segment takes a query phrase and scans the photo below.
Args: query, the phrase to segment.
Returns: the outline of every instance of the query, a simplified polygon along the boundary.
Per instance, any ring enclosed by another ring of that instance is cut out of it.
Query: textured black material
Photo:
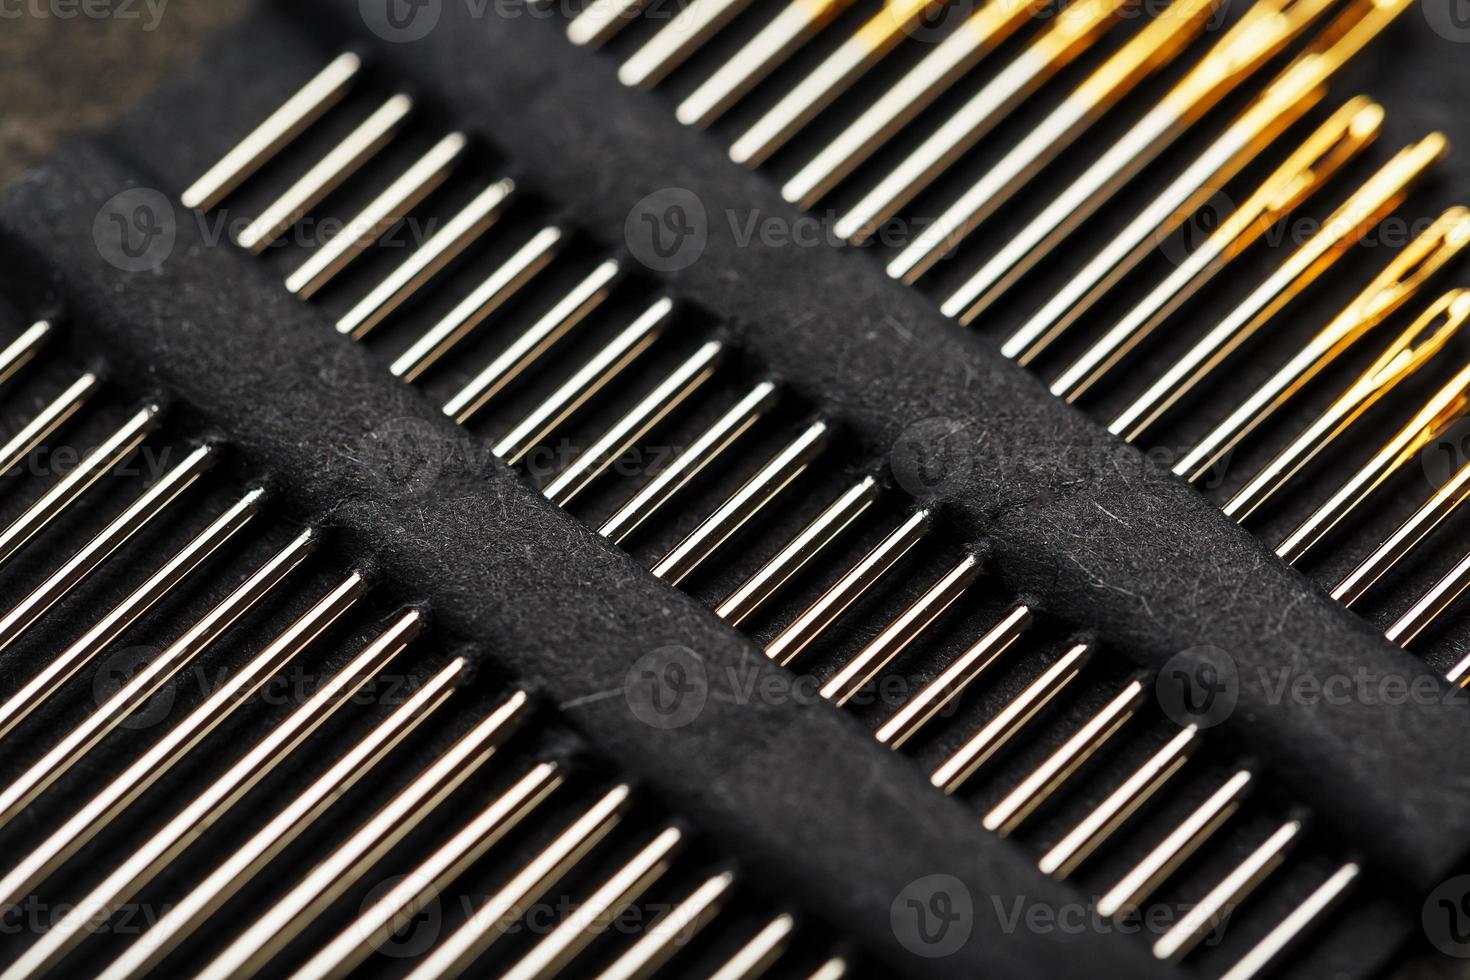
[[[117,377],[154,380],[231,434],[241,451],[292,488],[289,500],[307,514],[323,514],[344,553],[373,558],[393,593],[430,604],[442,636],[484,642],[496,662],[540,686],[590,741],[669,798],[749,867],[772,893],[790,896],[865,940],[897,970],[952,976],[954,959],[929,964],[905,954],[887,925],[888,906],[910,880],[941,871],[959,876],[975,896],[1015,896],[1050,905],[1080,900],[1070,889],[1043,881],[1013,847],[984,833],[961,806],[934,793],[906,760],[880,748],[863,729],[825,705],[741,703],[736,681],[778,672],[752,645],[543,500],[406,387],[388,378],[361,350],[341,340],[237,252],[202,248],[191,223],[181,223],[175,254],[157,273],[132,281],[103,265],[90,246],[91,215],[133,177],[93,146],[77,143],[13,192],[0,217],[11,254],[34,248],[37,254],[16,262],[19,295],[41,284],[46,263],[62,268],[45,282],[64,319],[81,324],[81,354],[101,344]],[[654,729],[633,716],[622,693],[625,675],[639,656],[672,642],[696,649],[710,670],[710,701],[696,723],[677,729]],[[1088,937],[1001,933],[996,916],[980,915],[963,970],[997,976],[1064,975]],[[1111,942],[1086,954],[1094,976],[1143,977],[1157,970],[1138,947]],[[409,481],[392,465],[397,452],[441,462]]]
[[[556,21],[537,15],[475,17],[469,7],[446,3],[440,27],[420,42],[379,47],[391,76],[411,79],[443,98],[456,117],[501,144],[593,233],[617,243],[636,201],[670,186],[693,190],[711,214],[708,244],[700,261],[669,276],[678,293],[728,318],[744,343],[854,429],[868,451],[883,453],[913,423],[937,417],[960,422],[975,441],[969,469],[944,481],[942,496],[998,545],[998,572],[1015,591],[1041,595],[1050,609],[1098,629],[1105,640],[1153,665],[1198,644],[1227,649],[1242,669],[1242,700],[1227,733],[1260,754],[1297,792],[1413,889],[1431,887],[1461,855],[1470,829],[1470,783],[1445,773],[1470,772],[1463,706],[1274,704],[1256,668],[1275,674],[1284,664],[1309,677],[1365,671],[1443,686],[1421,660],[1388,646],[1367,623],[1340,608],[1191,490],[1045,393],[1035,379],[999,358],[985,342],[940,317],[925,297],[878,276],[865,255],[832,249],[740,247],[739,223],[753,215],[797,220],[766,178],[731,166],[716,141],[680,128],[660,99],[616,85],[612,62],[569,49]],[[342,0],[340,24],[322,26],[333,40],[345,29],[369,44],[355,3]],[[194,160],[169,152],[183,176],[229,144],[223,134]],[[170,122],[134,127],[151,146],[160,147]]]

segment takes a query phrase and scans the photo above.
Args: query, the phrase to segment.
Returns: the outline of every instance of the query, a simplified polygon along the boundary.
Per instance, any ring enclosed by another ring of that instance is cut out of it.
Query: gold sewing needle
[[[1470,363],[1467,363],[1366,463],[1347,480],[1282,541],[1275,551],[1287,564],[1295,564],[1383,484],[1417,455],[1422,448],[1470,407]]]
[[[420,631],[421,615],[415,610],[403,615],[268,732],[258,742],[164,824],[74,906],[71,913],[55,923],[0,976],[0,980],[16,980],[47,970],[88,935],[107,923],[122,905],[219,820],[262,780],[290,758],[303,743],[396,659]]]
[[[156,519],[219,460],[218,448],[211,444],[203,444],[149,487],[81,548],[0,618],[0,651],[5,650],[50,610],[106,563],[119,549]]]
[[[304,300],[312,297],[346,269],[386,232],[441,185],[449,176],[468,146],[468,141],[464,134],[455,132],[444,137],[374,198],[333,237],[317,247],[285,281],[288,290]]]
[[[774,919],[762,929],[715,972],[710,976],[710,980],[754,980],[764,974],[784,954],[795,927],[795,921],[791,915],[783,913]]]
[[[1352,346],[1413,298],[1427,281],[1470,244],[1470,209],[1452,208],[1393,259],[1372,283],[1265,383],[1260,386],[1175,465],[1172,472],[1193,483]]]
[[[704,430],[682,453],[638,490],[599,527],[597,534],[619,544],[661,509],[713,462],[718,459],[763,416],[768,413],[778,400],[779,390],[773,381],[761,381]]]
[[[529,697],[523,692],[519,692],[480,721],[401,788],[386,803],[301,878],[198,974],[198,980],[242,980],[256,973],[412,831],[484,765],[529,716]]]
[[[16,375],[22,368],[31,363],[51,334],[53,329],[49,321],[41,320],[34,323],[24,331],[13,341],[0,351],[0,385],[3,385]]]
[[[939,674],[904,704],[875,734],[878,741],[896,750],[902,747],[950,704],[1016,641],[1034,619],[1028,605],[1020,604],[1015,607]]]
[[[1130,443],[1135,441],[1267,323],[1271,321],[1405,199],[1412,184],[1447,153],[1448,143],[1441,134],[1435,133],[1401,152],[1328,218],[1318,232],[1132,402],[1109,424],[1109,431]]]
[[[543,802],[563,784],[565,776],[555,762],[541,762],[465,824],[426,859],[397,882],[291,975],[292,980],[321,980],[347,976],[426,905],[539,808]]]
[[[1470,496],[1470,464],[1463,466],[1333,588],[1331,596],[1349,607],[1362,598],[1379,580],[1423,542]]]
[[[680,103],[675,114],[681,123],[702,128],[711,124],[850,5],[853,0],[792,0],[777,15]]]
[[[879,499],[882,490],[873,476],[866,476],[833,501],[743,583],[730,593],[715,609],[716,615],[734,627],[738,627],[759,609],[803,568],[819,555]]]
[[[815,601],[766,645],[765,652],[770,659],[783,666],[788,665],[847,611],[849,607],[878,582],[929,532],[933,516],[928,509],[919,509],[908,516],[867,554],[846,572]]]
[[[1175,181],[1118,235],[1111,236],[1103,249],[1061,287],[1006,343],[1006,353],[1025,363],[1034,358],[1095,306],[1113,287],[1155,251],[1159,241],[1183,225],[1215,190],[1227,184],[1243,167],[1256,159],[1281,133],[1325,97],[1330,78],[1383,31],[1405,9],[1402,0],[1382,0],[1382,7],[1360,0],[1329,26],[1311,49],[1293,62]]]
[[[902,613],[891,622],[821,687],[820,696],[842,707],[937,620],[956,601],[962,596],[979,576],[981,565],[979,557],[968,553],[952,568],[941,576]]]
[[[0,477],[7,475],[47,438],[53,434],[79,411],[100,386],[100,378],[95,374],[88,372],[81,375],[29,422],[0,447]]]
[[[1201,34],[1218,7],[1217,0],[1176,0],[1091,74],[1014,147],[924,229],[888,263],[887,273],[910,285],[968,237],[1143,81],[1168,65]]]
[[[1179,732],[1131,774],[1105,799],[1088,813],[1043,856],[1038,865],[1039,870],[1060,880],[1069,876],[1118,830],[1182,768],[1198,744],[1196,726],[1190,725]]]
[[[124,599],[17,691],[0,704],[0,739],[5,738],[26,718],[49,699],[80,670],[167,595],[257,515],[265,491],[255,488],[225,511]]]
[[[606,929],[655,882],[668,871],[672,857],[683,844],[683,832],[670,826],[661,832],[603,883],[548,935],[540,941],[522,958],[501,975],[502,980],[548,980],[562,973],[585,947]]]
[[[504,178],[487,186],[338,320],[335,326],[339,333],[360,340],[417,293],[441,271],[462,254],[498,220],[515,186],[512,180]]]
[[[784,199],[807,209],[861,164],[993,50],[1044,8],[1035,0],[991,0],[978,8],[955,30],[890,87],[782,186]],[[1203,7],[1214,0],[1185,0]]]
[[[1147,689],[1141,681],[1135,680],[1127,685],[1039,765],[984,816],[982,823],[985,828],[1002,836],[1011,834],[1067,781],[1131,719],[1144,700]]]
[[[237,244],[254,254],[260,254],[291,228],[308,212],[339,187],[391,142],[413,109],[413,100],[405,94],[398,94],[391,97],[334,147],[273,202],[237,236]]]
[[[953,794],[1035,717],[1037,713],[1066,688],[1078,675],[1090,656],[1088,644],[1077,644],[1040,674],[986,723],[982,729],[933,772],[930,783],[948,794]]]
[[[1338,903],[1359,876],[1360,868],[1356,863],[1349,862],[1341,867],[1300,903],[1262,939],[1224,974],[1220,980],[1252,980],[1267,970],[1286,953],[1291,946]]]
[[[172,904],[154,926],[131,943],[100,975],[98,980],[134,980],[155,967],[304,832],[312,826],[352,788],[445,703],[469,669],[467,661],[457,658],[433,675],[408,700],[381,721],[202,880],[184,898]]]
[[[641,936],[612,964],[598,974],[598,980],[646,980],[657,973],[679,950],[693,940],[718,913],[735,879],[733,874],[727,870],[707,879],[654,924],[646,928]]]
[[[1434,623],[1470,586],[1470,553],[1467,553],[1403,614],[1395,621],[1385,633],[1385,638],[1401,647],[1406,647],[1425,629]]]
[[[736,533],[779,496],[793,482],[806,472],[814,460],[823,453],[829,444],[831,429],[828,423],[818,420],[811,423],[754,474],[652,567],[652,575],[675,587],[699,567]]]
[[[492,454],[510,465],[517,465],[533,450],[641,357],[662,334],[673,317],[672,299],[661,297],[655,301],[627,327],[600,349],[528,414],[492,445]]]
[[[1248,770],[1238,770],[1170,832],[1098,900],[1096,908],[1100,915],[1120,921],[1141,907],[1142,903],[1212,837],[1225,822],[1237,812],[1254,778]]]
[[[0,906],[12,905],[71,858],[256,693],[276,673],[291,662],[363,595],[365,581],[355,572],[322,597],[311,608],[230,677],[209,696],[26,855],[0,881]]]
[[[318,545],[320,535],[308,529],[266,562],[148,664],[134,673],[124,684],[0,792],[0,827],[6,824],[77,763],[107,734],[149,700],[166,682],[205,651],[241,617],[275,589]]]
[[[751,4],[751,0],[691,0],[679,13],[622,63],[618,70],[618,78],[624,85],[651,88],[655,86]]]
[[[133,415],[53,485],[0,533],[0,567],[10,561],[21,549],[105,475],[136,449],[156,426],[161,410],[158,405],[149,404]]]
[[[555,225],[542,229],[496,269],[476,288],[390,364],[391,374],[412,383],[548,266],[564,244],[565,233]]]
[[[458,928],[427,954],[409,976],[408,980],[455,980],[478,959],[553,887],[562,880],[621,822],[632,796],[628,785],[618,785],[608,792],[578,817],[493,895]]]
[[[301,88],[182,193],[181,202],[187,209],[210,210],[279,153],[346,94],[363,66],[360,57],[350,52],[339,55]]]
[[[543,314],[512,343],[442,407],[445,414],[464,424],[533,366],[536,362],[607,299],[620,271],[618,260],[609,259],[599,264],[570,291]]]
[[[762,163],[819,113],[834,101],[904,38],[911,27],[931,10],[941,5],[934,0],[888,0],[881,11],[868,20],[818,65],[798,82],[732,144],[729,153],[732,161],[753,167]]]
[[[1382,352],[1372,365],[1339,395],[1321,415],[1304,429],[1224,505],[1222,512],[1238,522],[1244,522],[1377,402],[1436,356],[1470,319],[1470,291],[1456,290],[1438,300]]]
[[[1291,820],[1285,823],[1254,851],[1224,877],[1197,903],[1188,909],[1176,923],[1154,943],[1152,950],[1156,959],[1172,962],[1181,960],[1233,913],[1234,909],[1282,864],[1287,852],[1299,838],[1303,828],[1301,821]]]
[[[1057,247],[1164,151],[1303,31],[1332,4],[1306,0],[1260,0],[1149,113],[1058,196],[1029,224],[942,304],[942,311],[968,325]],[[1249,124],[1269,132],[1279,125],[1275,115],[1312,96],[1337,65],[1312,52],[1295,61],[1212,148],[1225,163],[1237,155],[1227,152],[1226,142],[1249,137]],[[1261,147],[1248,145],[1240,151],[1253,157]],[[1408,0],[1384,0],[1403,8]],[[1362,7],[1354,7],[1343,17],[1350,17]],[[1040,325],[1029,328],[1043,334]]]
[[[1078,0],[1055,15],[1051,26],[968,100],[946,117],[942,124],[889,171],[835,223],[834,230],[839,237],[855,243],[862,242],[955,163],[965,153],[1071,62],[1082,55],[1114,24],[1124,0]]]
[[[1382,107],[1361,96],[1344,105],[1277,168],[1220,226],[1137,305],[1059,374],[1049,387],[1052,394],[1074,404],[1154,333],[1170,317],[1269,230],[1313,195],[1339,170],[1375,140],[1381,131],[1384,114]],[[1029,350],[1041,351],[1045,345],[1037,344],[1017,356],[1020,363],[1029,363]],[[1066,330],[1074,320],[1064,316],[1057,328]]]
[[[542,493],[547,499],[564,508],[694,394],[714,375],[724,354],[724,345],[719,341],[707,341],[649,391],[610,427],[594,440],[568,466],[543,488]]]

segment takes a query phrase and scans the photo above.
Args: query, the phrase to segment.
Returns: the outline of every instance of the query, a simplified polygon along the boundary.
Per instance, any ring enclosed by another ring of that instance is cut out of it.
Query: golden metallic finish
[[[951,795],[966,782],[1077,677],[1090,656],[1090,648],[1085,644],[1077,644],[1054,662],[1003,708],[974,736],[962,746],[931,775],[931,784]]]
[[[1470,407],[1470,363],[1467,363],[1367,462],[1336,490],[1310,515],[1282,541],[1275,551],[1287,564],[1295,564],[1389,479],[1412,461],[1420,450]]]
[[[542,761],[465,824],[415,868],[408,872],[290,976],[295,980],[325,980],[347,976],[415,916],[485,854],[537,810],[544,801],[563,784],[565,778],[557,763]]]
[[[1411,300],[1428,280],[1470,245],[1470,210],[1456,207],[1446,212],[1423,234],[1395,257],[1378,277],[1277,372],[1199,442],[1173,469],[1174,473],[1193,483],[1360,339]]]
[[[1367,98],[1356,98],[1344,105],[1291,154],[1211,235],[1133,309],[1055,378],[1050,387],[1051,393],[1073,404],[1119,365],[1162,324],[1277,223],[1312,196],[1345,165],[1370,145],[1381,132],[1384,109]],[[1073,324],[1091,304],[1091,297],[1062,317],[1044,339],[1047,345]]]
[[[900,748],[922,730],[951,703],[1013,644],[1030,624],[1033,618],[1031,611],[1025,604],[1015,607],[985,634],[904,704],[876,733],[877,741],[894,749]]]
[[[981,563],[975,555],[965,555],[956,565],[937,580],[906,609],[850,660],[820,689],[820,696],[842,707],[937,620],[956,601],[967,591],[981,572]]]
[[[1301,432],[1223,505],[1223,513],[1240,523],[1249,518],[1323,450],[1334,443],[1365,412],[1435,357],[1470,319],[1470,291],[1455,290],[1440,298],[1382,352],[1375,362],[1334,400],[1331,406]]]
[[[516,874],[461,926],[428,954],[409,976],[409,980],[454,980],[473,964],[497,940],[553,887],[565,877],[621,821],[631,796],[629,786],[620,785],[609,791],[570,825]]]
[[[1200,383],[1262,327],[1271,321],[1376,225],[1403,202],[1411,185],[1446,154],[1449,142],[1438,132],[1400,152],[1324,222],[1320,231],[1286,260],[1274,273],[1115,418],[1107,428],[1128,442],[1135,442],[1172,407]]]
[[[966,190],[888,264],[887,274],[910,285],[967,238],[1145,79],[1169,64],[1200,35],[1219,4],[1217,0],[1175,0],[1086,79],[978,181]]]
[[[1233,913],[1236,906],[1245,899],[1281,865],[1287,852],[1300,836],[1304,825],[1292,819],[1283,825],[1223,878],[1196,904],[1191,907],[1152,947],[1156,959],[1174,962],[1181,960]]]
[[[1043,856],[1039,863],[1039,870],[1060,879],[1068,877],[1137,812],[1182,767],[1198,744],[1196,726],[1191,725],[1179,732],[1131,774],[1105,799],[1086,815]]]
[[[1089,759],[1110,740],[1134,714],[1143,701],[1147,690],[1142,682],[1135,680],[1126,685],[1118,694],[1085,723],[1064,743],[986,814],[982,822],[985,828],[1004,836],[1011,834]]]
[[[203,879],[182,899],[174,903],[152,928],[136,939],[99,976],[99,980],[134,980],[155,967],[319,819],[450,698],[456,685],[468,671],[468,662],[456,658],[431,677],[413,696],[379,723]]]

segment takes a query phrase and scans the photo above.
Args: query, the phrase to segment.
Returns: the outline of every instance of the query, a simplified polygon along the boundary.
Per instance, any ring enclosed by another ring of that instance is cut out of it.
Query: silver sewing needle
[[[356,572],[330,591],[281,634],[225,680],[210,696],[175,725],[16,864],[0,882],[0,904],[13,904],[73,856],[239,708],[274,675],[295,658],[362,596],[364,581]]]
[[[0,976],[0,980],[16,980],[47,970],[96,928],[107,923],[118,909],[210,828],[258,784],[290,758],[312,734],[343,708],[405,649],[420,630],[421,614],[414,610],[403,615],[272,728],[261,739],[139,846],[72,908],[71,914],[56,922]]]
[[[519,378],[545,354],[607,299],[620,270],[617,260],[609,259],[601,263],[576,286],[541,316],[446,403],[442,411],[463,425]]]
[[[580,815],[497,891],[457,929],[427,954],[409,976],[407,980],[455,980],[553,887],[566,877],[621,821],[630,803],[631,791],[627,785],[619,785],[606,793]]]
[[[622,63],[618,70],[618,78],[624,85],[650,88],[656,85],[689,57],[750,4],[752,0],[691,0],[679,13]]]
[[[563,244],[564,234],[560,228],[549,226],[538,232],[413,344],[390,365],[391,374],[408,382],[413,382],[461,341],[485,319],[519,291],[550,263]]]
[[[116,606],[13,694],[0,703],[0,739],[5,738],[14,728],[143,615],[165,597],[235,534],[257,515],[265,491],[255,488],[218,517]]]
[[[574,459],[572,463],[543,488],[543,495],[558,506],[565,507],[697,391],[713,376],[723,355],[724,345],[719,341],[708,341],[656,385]]]
[[[483,236],[499,219],[514,188],[514,182],[507,178],[488,185],[336,322],[337,331],[356,340],[364,337],[385,319],[414,296],[440,272]]]
[[[801,476],[827,447],[832,432],[828,423],[818,420],[811,423],[766,463],[652,567],[651,574],[675,587],[699,567],[735,534],[781,494],[791,483]]]
[[[1360,869],[1356,862],[1343,865],[1298,905],[1223,975],[1221,980],[1252,980],[1267,970],[1307,931],[1334,907],[1351,887],[1359,875]]]
[[[566,33],[570,42],[577,46],[599,47],[608,41],[635,19],[649,0],[592,0],[567,26]]]
[[[919,509],[906,517],[867,554],[846,572],[815,601],[766,645],[765,654],[781,666],[786,666],[815,641],[863,595],[886,576],[893,568],[929,532],[932,522],[932,513],[927,509]]]
[[[1056,15],[1050,28],[953,112],[842,216],[833,227],[839,237],[859,244],[941,175],[1055,75],[1089,48],[1118,20],[1115,15],[1124,0],[1077,0]]]
[[[74,416],[100,386],[98,375],[88,372],[78,378],[0,448],[0,477],[8,474],[47,438]]]
[[[766,925],[711,976],[708,980],[754,980],[764,974],[784,954],[795,927],[795,920],[790,914],[782,913]]]
[[[467,138],[457,131],[444,137],[376,196],[330,240],[318,246],[286,280],[287,289],[302,299],[310,299],[359,257],[389,229],[442,184],[449,176],[468,144]]]
[[[657,922],[643,930],[643,934],[613,963],[598,974],[598,980],[647,980],[658,973],[670,958],[694,939],[718,913],[736,877],[727,870],[708,878],[692,892],[676,904]]]
[[[466,660],[456,658],[429,678],[410,698],[381,721],[204,878],[183,899],[173,903],[152,928],[136,939],[99,974],[99,980],[133,980],[154,968],[224,904],[320,818],[446,702],[469,669]]]
[[[795,575],[821,553],[880,498],[881,489],[875,477],[866,476],[834,500],[742,584],[730,593],[716,608],[716,615],[734,627],[738,627],[765,604]]]
[[[350,52],[339,55],[283,104],[182,193],[181,201],[188,209],[210,210],[274,157],[345,95],[363,66],[360,57]]]
[[[294,884],[201,970],[197,980],[243,980],[256,974],[304,929],[418,826],[486,763],[527,718],[530,698],[525,692],[517,691],[502,705],[482,719],[414,777]]]
[[[582,365],[524,418],[493,444],[492,453],[510,465],[517,465],[534,449],[642,356],[660,336],[671,320],[674,309],[672,299],[661,297],[655,301],[629,325]]]
[[[984,58],[1031,19],[1039,10],[1036,0],[992,0],[979,7],[967,20],[928,53],[782,185],[782,195],[787,201],[805,209],[811,207]],[[1188,0],[1194,3],[1206,3],[1210,0]]]
[[[713,462],[723,456],[726,451],[775,405],[780,391],[773,381],[760,381],[704,430],[670,463],[639,489],[599,527],[598,534],[619,544],[666,505]]]
[[[1422,596],[1392,624],[1385,633],[1386,639],[1402,647],[1406,647],[1455,603],[1470,585],[1470,553],[1467,553],[1450,569]]]
[[[309,211],[340,186],[391,141],[414,107],[408,95],[398,94],[387,100],[266,208],[237,237],[238,245],[255,254],[260,254],[292,227]]]
[[[13,341],[0,351],[0,385],[3,385],[16,375],[23,367],[32,362],[53,331],[49,321],[41,320],[32,324]]]

